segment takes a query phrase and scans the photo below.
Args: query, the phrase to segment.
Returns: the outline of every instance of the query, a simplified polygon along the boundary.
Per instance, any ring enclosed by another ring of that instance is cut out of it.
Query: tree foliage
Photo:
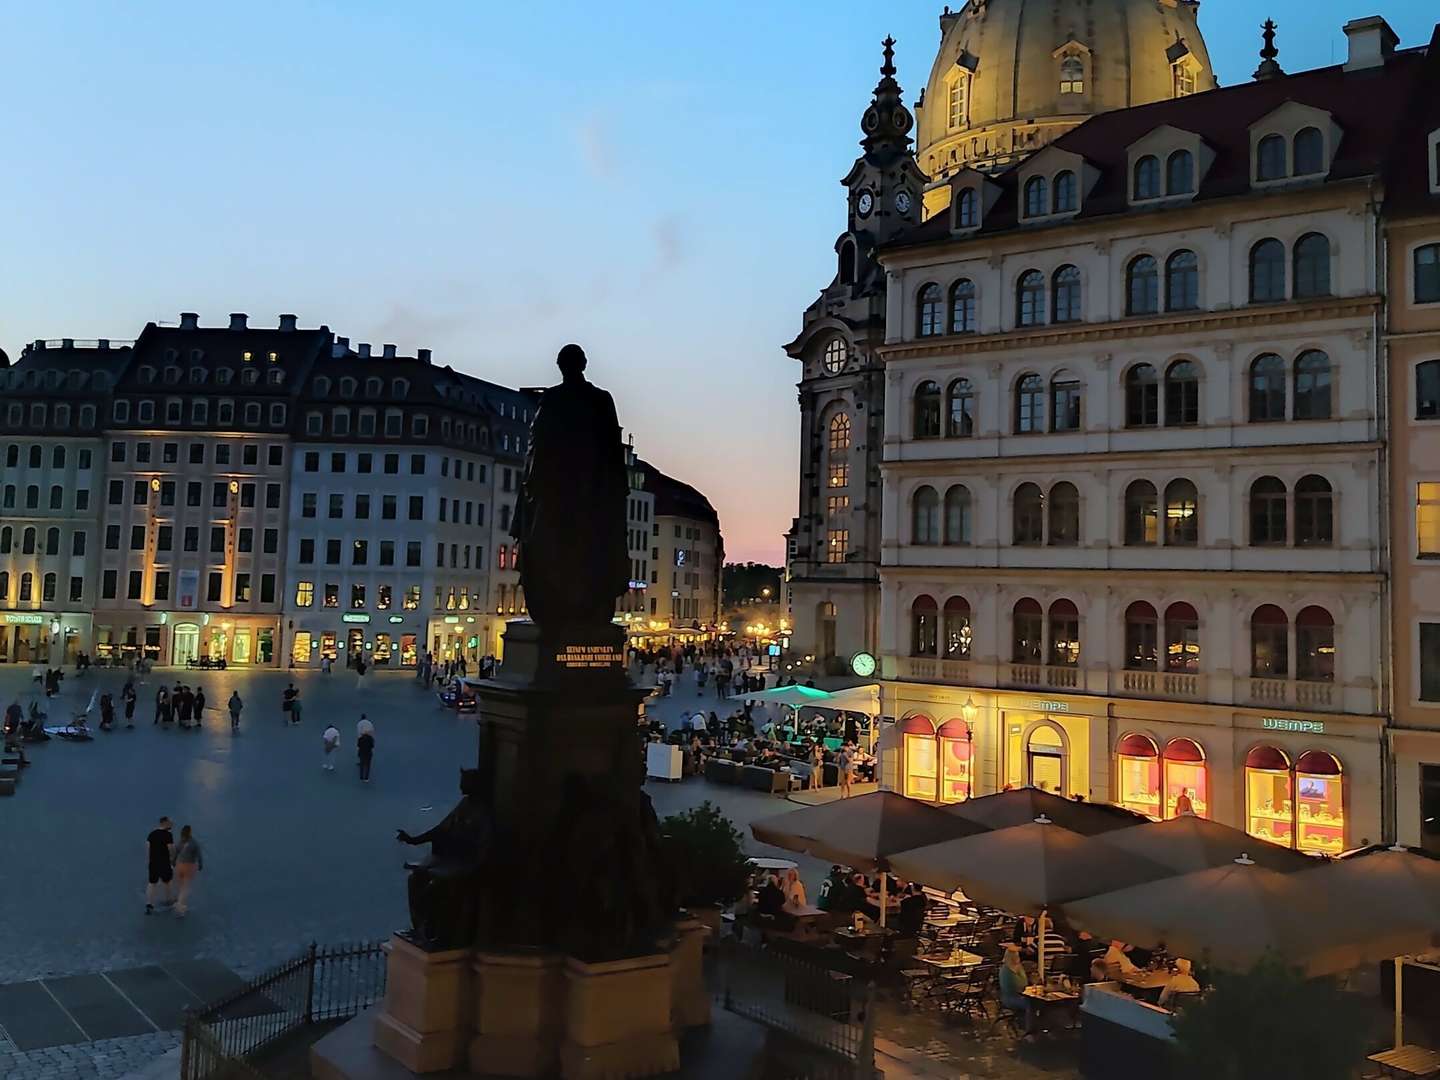
[[[728,905],[738,899],[748,885],[750,872],[743,846],[743,837],[730,820],[708,801],[697,807],[665,818],[660,823],[661,838],[675,875],[682,905],[687,907]]]

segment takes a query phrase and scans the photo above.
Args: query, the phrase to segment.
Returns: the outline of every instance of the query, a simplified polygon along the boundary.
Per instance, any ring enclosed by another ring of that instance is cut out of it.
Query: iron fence
[[[187,1012],[183,1035],[180,1080],[264,1080],[264,1074],[252,1064],[254,1058],[307,1025],[351,1017],[383,998],[386,975],[386,956],[381,942],[321,947],[312,943],[303,954],[275,968],[228,996]]]

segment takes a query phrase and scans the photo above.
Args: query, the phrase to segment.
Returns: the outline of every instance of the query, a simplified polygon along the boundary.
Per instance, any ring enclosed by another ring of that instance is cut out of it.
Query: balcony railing
[[[1250,696],[1253,703],[1263,705],[1294,705],[1301,708],[1314,709],[1328,709],[1334,706],[1336,698],[1333,682],[1323,682],[1265,678],[1250,678]]]

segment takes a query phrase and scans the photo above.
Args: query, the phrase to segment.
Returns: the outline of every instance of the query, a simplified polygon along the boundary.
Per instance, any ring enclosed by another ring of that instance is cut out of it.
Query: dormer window
[[[1065,170],[1055,175],[1053,187],[1053,213],[1071,212],[1077,209],[1077,203],[1078,185],[1075,173],[1069,170]]]
[[[1278,134],[1270,134],[1261,139],[1256,150],[1255,176],[1257,181],[1270,181],[1286,178],[1286,140]]]
[[[1134,164],[1133,199],[1139,200],[1159,198],[1160,194],[1160,169],[1158,159],[1151,154],[1142,157]]]
[[[1191,193],[1195,190],[1193,154],[1187,150],[1177,150],[1168,157],[1166,167],[1166,193],[1171,196]]]
[[[1026,218],[1045,216],[1049,211],[1049,196],[1048,181],[1043,177],[1032,177],[1024,185],[1024,214]]]
[[[947,88],[947,126],[950,131],[961,129],[966,125],[968,100],[968,75],[957,68]]]
[[[352,399],[356,394],[357,384],[355,379],[347,376],[340,379],[339,386],[339,392],[342,397],[346,399]]]
[[[1071,55],[1063,59],[1060,66],[1060,91],[1061,95],[1074,94],[1083,94],[1085,89],[1085,74],[1083,61],[1077,56]]]
[[[1193,95],[1196,91],[1195,69],[1188,60],[1183,60],[1173,65],[1172,69],[1173,77],[1173,93],[1176,98]]]
[[[1293,143],[1293,174],[1298,177],[1318,174],[1326,171],[1324,164],[1324,139],[1319,129],[1314,127],[1306,127],[1296,134]]]
[[[955,227],[961,229],[978,227],[979,223],[978,197],[975,189],[967,188],[960,192],[956,203],[955,214]]]
[[[315,379],[313,386],[316,397],[324,397],[328,395],[330,391],[330,380],[323,376]]]
[[[137,375],[139,383],[146,384],[154,382],[156,375],[156,371],[153,367],[147,366],[143,366],[138,369]]]

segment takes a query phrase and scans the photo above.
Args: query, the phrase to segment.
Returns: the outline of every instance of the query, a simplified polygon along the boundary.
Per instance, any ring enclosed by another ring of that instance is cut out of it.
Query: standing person
[[[189,728],[193,704],[193,700],[187,687],[178,684],[172,696],[178,712],[178,726],[183,729]]]
[[[369,783],[375,741],[372,724],[369,728],[357,737],[357,748],[360,778],[365,783]],[[362,723],[367,723],[362,718]]]
[[[363,653],[356,657],[355,667],[356,673],[356,691],[363,691],[365,686],[365,678],[367,666]]]
[[[203,689],[197,686],[194,692],[193,711],[194,722],[197,728],[202,726],[203,714],[206,705],[206,701]]]
[[[851,797],[851,785],[853,777],[854,763],[853,751],[850,745],[847,743],[842,745],[836,759],[837,772],[840,789],[840,795],[842,799]]]
[[[812,770],[810,780],[810,787],[817,790],[823,788],[824,782],[824,751],[823,742],[817,739],[811,749],[811,760]]]
[[[132,679],[128,680],[122,690],[122,699],[127,728],[134,729],[134,715],[137,699],[137,693]]]
[[[1175,816],[1195,816],[1193,805],[1188,788],[1182,788],[1181,792],[1177,798],[1175,808]]]
[[[340,739],[340,732],[332,721],[326,728],[322,734],[322,771],[336,771],[332,759]]]
[[[168,724],[169,720],[169,694],[167,688],[162,685],[156,690],[154,724],[159,725],[163,723]]]
[[[243,709],[243,701],[238,693],[238,690],[233,690],[230,698],[228,702],[228,707],[232,732],[238,731],[242,709]]]
[[[174,869],[178,891],[178,896],[173,910],[177,917],[184,918],[188,912],[188,899],[193,886],[196,874],[203,869],[203,856],[200,845],[193,835],[192,827],[188,824],[182,827],[178,844],[175,849],[174,858]]]
[[[298,695],[298,691],[292,681],[282,693],[282,720],[286,722],[293,722],[293,705]]]
[[[100,725],[101,730],[109,730],[113,728],[115,717],[115,711],[112,695],[108,692],[101,695],[99,702],[101,716]]]
[[[159,819],[158,827],[150,832],[147,837],[148,883],[146,895],[146,914],[153,913],[157,899],[162,905],[171,902],[173,872],[174,840],[171,820],[165,815]]]

